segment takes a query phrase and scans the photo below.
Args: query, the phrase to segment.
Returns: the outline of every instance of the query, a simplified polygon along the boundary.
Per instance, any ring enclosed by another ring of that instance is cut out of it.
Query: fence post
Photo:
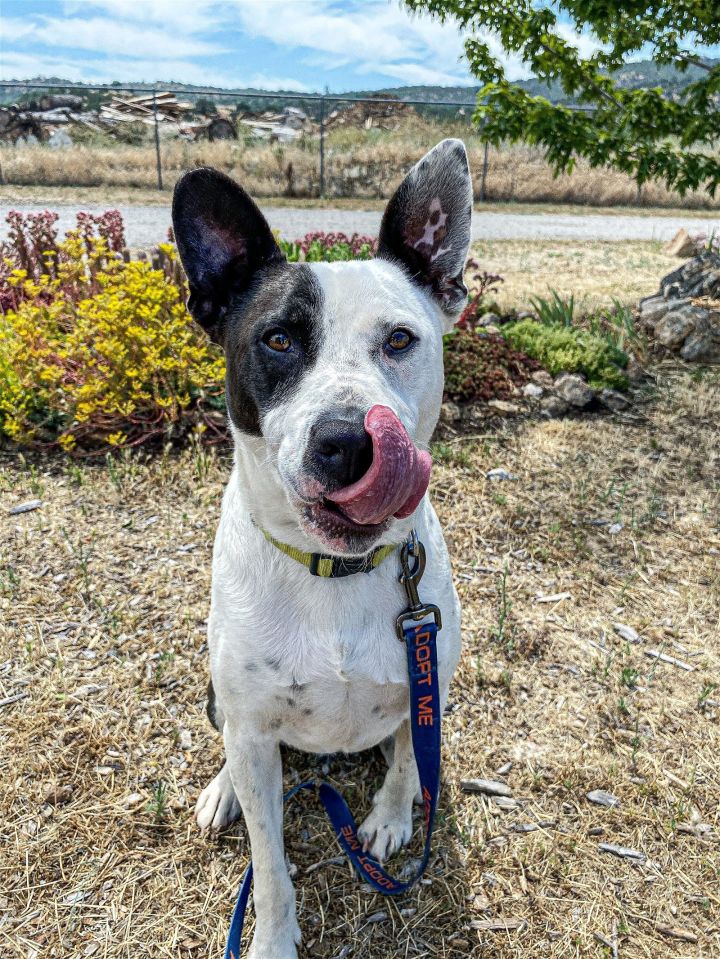
[[[484,152],[481,183],[480,194],[480,201],[485,203],[486,197],[486,183],[488,167],[488,158],[489,144],[487,139],[484,144]]]
[[[325,98],[322,97],[320,103],[320,159],[319,182],[319,192],[320,198],[324,198],[325,190]]]
[[[163,187],[159,132],[156,95],[155,91],[153,91],[153,107],[154,129],[155,148],[156,154],[157,182],[157,186],[158,190],[162,191]]]

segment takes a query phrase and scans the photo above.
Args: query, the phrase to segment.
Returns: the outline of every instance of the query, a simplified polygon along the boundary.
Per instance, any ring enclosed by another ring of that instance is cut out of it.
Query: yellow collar
[[[327,578],[340,578],[358,573],[368,573],[379,565],[394,552],[398,549],[398,544],[392,544],[378,547],[368,554],[360,557],[336,557],[324,554],[307,552],[280,542],[272,537],[267,531],[260,529],[267,541],[283,553],[306,567],[312,575]]]

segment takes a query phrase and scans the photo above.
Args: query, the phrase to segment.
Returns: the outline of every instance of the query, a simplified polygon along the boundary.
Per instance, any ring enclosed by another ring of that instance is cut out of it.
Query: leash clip
[[[442,629],[442,621],[440,609],[435,604],[424,604],[419,600],[418,585],[423,575],[426,564],[426,555],[424,547],[413,528],[407,541],[403,544],[400,555],[402,570],[399,580],[403,585],[408,599],[408,608],[398,616],[396,623],[396,629],[398,637],[401,641],[405,641],[405,625],[407,621],[419,622],[427,616],[432,615],[438,629]],[[410,560],[412,555],[414,561],[411,567]]]

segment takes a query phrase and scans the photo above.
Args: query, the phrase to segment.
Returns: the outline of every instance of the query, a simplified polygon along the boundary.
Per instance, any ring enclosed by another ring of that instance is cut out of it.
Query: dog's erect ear
[[[222,340],[225,314],[232,295],[246,291],[257,271],[274,262],[282,262],[284,258],[262,213],[246,192],[231,178],[213,168],[200,168],[184,174],[175,187],[172,209],[173,228],[180,257],[188,279],[190,292],[188,308],[194,319],[204,327],[213,339]]]
[[[463,308],[468,294],[463,279],[463,270],[471,237],[472,187],[466,151],[463,142],[457,139],[446,139],[439,143],[412,168],[388,204],[381,225],[377,256],[399,261],[406,267],[414,281],[426,288],[449,319],[453,320]]]

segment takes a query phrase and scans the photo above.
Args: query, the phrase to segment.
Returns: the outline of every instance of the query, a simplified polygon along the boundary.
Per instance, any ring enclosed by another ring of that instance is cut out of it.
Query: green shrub
[[[600,388],[607,387],[618,389],[627,389],[628,381],[623,371],[628,362],[628,355],[604,338],[599,337],[585,330],[557,325],[544,325],[528,318],[504,327],[503,334],[514,349],[521,351],[536,360],[553,375],[565,372],[583,373],[592,387]]]

